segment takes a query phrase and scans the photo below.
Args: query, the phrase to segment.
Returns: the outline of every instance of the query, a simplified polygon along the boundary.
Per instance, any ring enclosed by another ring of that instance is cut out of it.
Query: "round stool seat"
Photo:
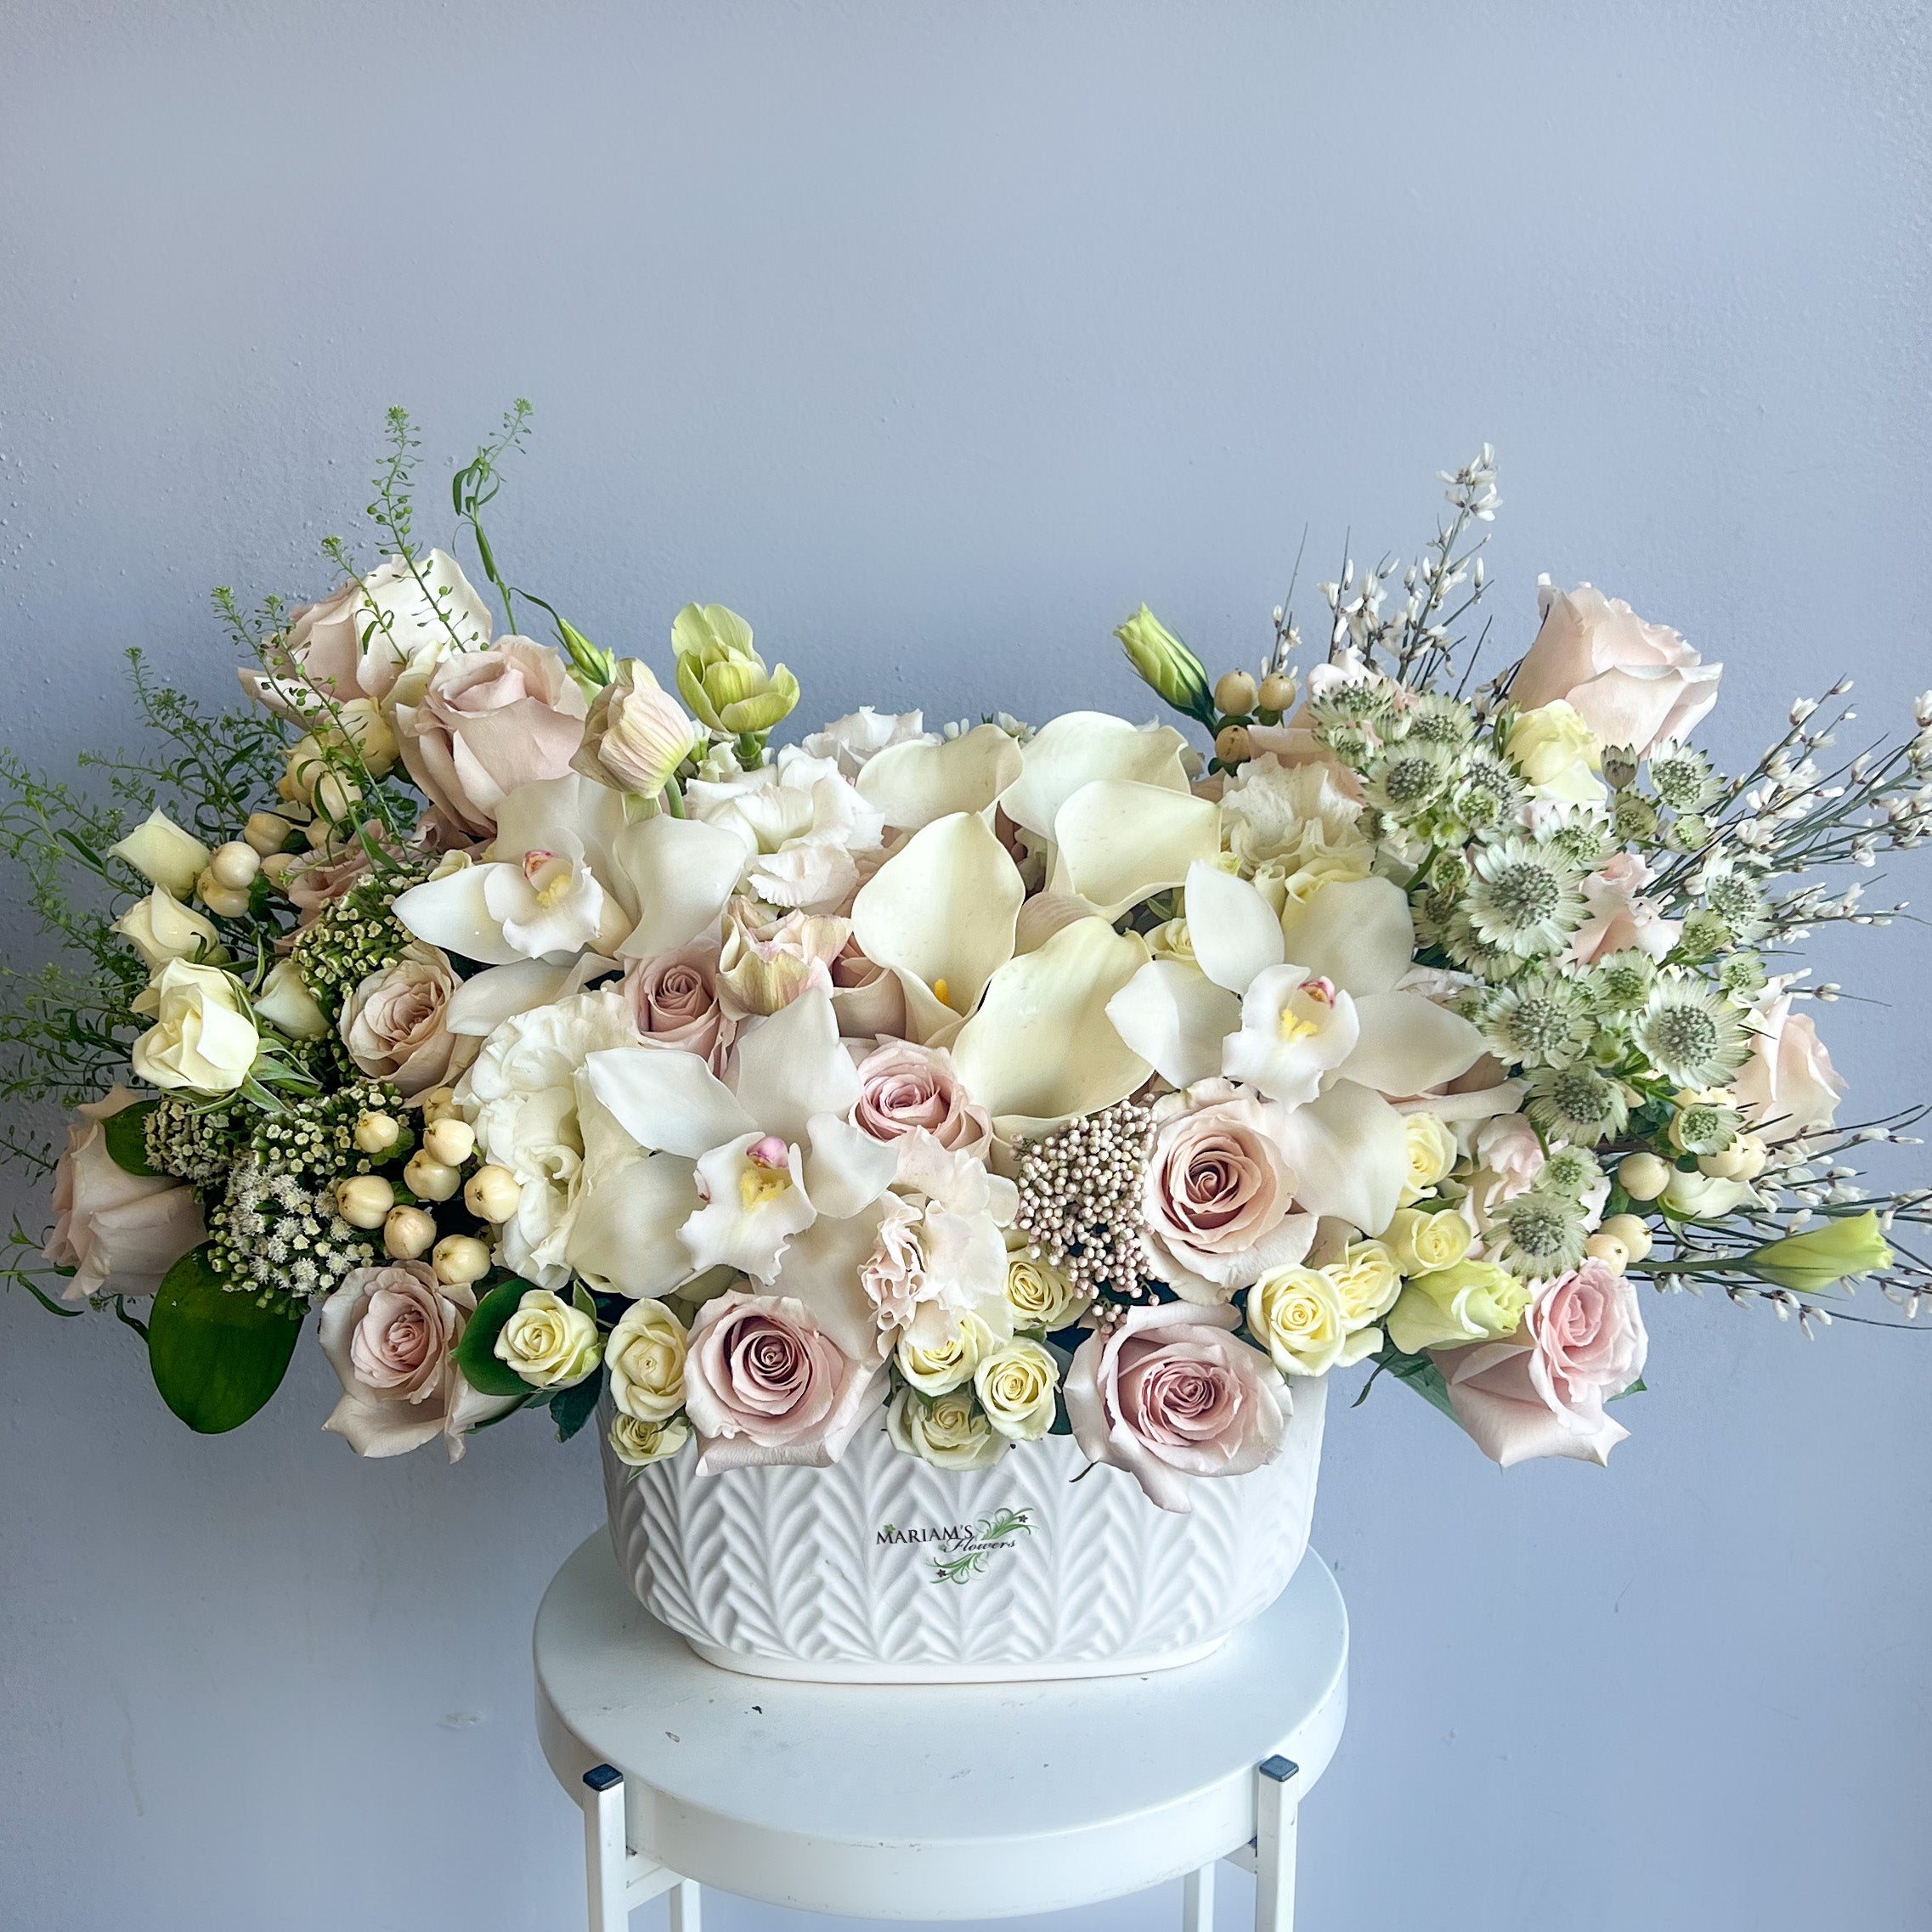
[[[1167,1671],[1079,1681],[931,1686],[827,1685],[749,1678],[703,1663],[632,1596],[600,1531],[568,1559],[545,1595],[534,1635],[538,1722],[547,1760],[572,1795],[591,1767],[607,1764],[624,1775],[628,1839],[635,1851],[690,1879],[765,1901],[849,1916],[932,1920],[1037,1912],[1127,1894],[1195,1870],[1243,1847],[1255,1830],[1255,1766],[1277,1755],[1295,1760],[1298,1792],[1313,1784],[1332,1757],[1345,1719],[1347,1626],[1342,1597],[1327,1568],[1311,1551],[1276,1604],[1206,1659]]]

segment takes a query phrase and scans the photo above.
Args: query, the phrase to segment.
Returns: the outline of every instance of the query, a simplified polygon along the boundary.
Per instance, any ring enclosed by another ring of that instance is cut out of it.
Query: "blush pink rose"
[[[1076,1351],[1065,1375],[1064,1392],[1074,1436],[1087,1457],[1130,1472],[1150,1499],[1163,1509],[1189,1511],[1189,1484],[1193,1478],[1237,1475],[1260,1467],[1279,1454],[1285,1424],[1286,1385],[1265,1354],[1233,1336],[1240,1316],[1231,1306],[1201,1308],[1170,1303],[1133,1308],[1117,1325],[1095,1334]]]
[[[349,995],[342,1009],[337,1027],[344,1046],[359,1069],[370,1078],[393,1082],[406,1099],[455,1080],[475,1058],[482,1042],[451,1032],[448,1025],[449,1005],[460,983],[445,954],[423,941],[411,941],[393,964],[364,978]]]
[[[1223,1302],[1273,1268],[1299,1263],[1308,1252],[1316,1230],[1315,1217],[1291,1212],[1296,1180],[1277,1136],[1278,1108],[1243,1093],[1227,1080],[1212,1080],[1158,1101],[1141,1200],[1148,1263],[1184,1301],[1200,1304]]]
[[[1630,1432],[1607,1415],[1605,1404],[1639,1380],[1647,1358],[1647,1341],[1635,1285],[1628,1278],[1593,1258],[1539,1291],[1524,1319],[1525,1341],[1515,1340],[1432,1353],[1458,1419],[1484,1453],[1503,1467],[1533,1458],[1564,1457],[1606,1463],[1609,1451]]]
[[[872,1394],[877,1364],[854,1362],[826,1335],[802,1303],[792,1297],[731,1291],[700,1308],[687,1337],[685,1409],[699,1440],[701,1473],[763,1463],[829,1466],[836,1461],[861,1421]]]
[[[465,1432],[510,1405],[506,1398],[484,1396],[470,1387],[455,1365],[451,1354],[476,1304],[472,1288],[442,1283],[422,1261],[408,1261],[353,1271],[322,1306],[319,1340],[344,1391],[324,1428],[343,1437],[359,1455],[381,1458],[408,1452],[442,1435],[451,1461],[461,1458]]]
[[[1791,996],[1781,994],[1760,1008],[1754,1021],[1749,1056],[1731,1084],[1748,1127],[1769,1142],[1783,1141],[1833,1122],[1838,1102],[1846,1087],[1808,1014],[1794,1011]]]
[[[1641,757],[1665,739],[1684,737],[1702,720],[1715,703],[1722,665],[1702,664],[1698,653],[1668,627],[1647,624],[1622,600],[1607,599],[1587,583],[1567,592],[1545,583],[1539,589],[1541,627],[1510,689],[1512,701],[1526,712],[1559,700],[1568,702],[1606,746],[1631,746]]]
[[[397,707],[396,726],[404,765],[448,826],[481,838],[494,831],[498,807],[510,792],[526,783],[560,778],[568,773],[582,740],[587,705],[557,650],[513,636],[482,650],[444,658],[435,666],[418,704]]]
[[[1577,963],[1590,965],[1618,952],[1635,950],[1661,960],[1675,945],[1681,929],[1681,922],[1664,918],[1657,901],[1641,896],[1641,890],[1649,881],[1649,867],[1638,854],[1621,851],[1584,880],[1583,891],[1588,915],[1573,939],[1568,957]]]
[[[902,1034],[907,1025],[904,992],[895,974],[871,959],[859,946],[856,938],[850,935],[829,966],[834,1008],[842,1034],[851,1038]]]
[[[105,1122],[141,1097],[117,1084],[103,1100],[80,1106],[81,1124],[70,1127],[66,1148],[56,1163],[54,1189],[54,1224],[44,1253],[54,1266],[74,1269],[62,1298],[77,1302],[105,1290],[124,1296],[152,1294],[171,1266],[205,1239],[206,1230],[194,1189],[172,1177],[132,1175],[116,1163],[106,1148]]]
[[[966,1094],[949,1053],[897,1040],[885,1040],[858,1063],[861,1093],[852,1116],[854,1124],[873,1139],[891,1143],[918,1133],[929,1136],[948,1151],[983,1159],[992,1140],[991,1116]]]
[[[703,1059],[714,1073],[722,1076],[739,1023],[720,1003],[719,995],[719,946],[715,942],[696,944],[630,963],[622,981],[624,1001],[646,1044],[681,1049]]]

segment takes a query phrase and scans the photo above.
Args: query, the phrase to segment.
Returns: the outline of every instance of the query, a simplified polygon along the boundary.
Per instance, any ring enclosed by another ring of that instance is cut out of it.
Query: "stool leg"
[[[1299,1766],[1278,1755],[1263,1761],[1257,1772],[1257,1868],[1256,1932],[1292,1932],[1299,1795],[1292,1788]]]
[[[1183,1932],[1213,1932],[1216,1864],[1210,1863],[1186,1875],[1183,1883]]]
[[[627,1850],[624,1797],[622,1774],[607,1764],[587,1771],[583,1781],[589,1796],[585,1805],[588,1932],[626,1932],[628,1922],[625,1866]]]
[[[696,1881],[681,1880],[671,1891],[669,1896],[669,1932],[701,1932],[700,1912],[701,1888]]]

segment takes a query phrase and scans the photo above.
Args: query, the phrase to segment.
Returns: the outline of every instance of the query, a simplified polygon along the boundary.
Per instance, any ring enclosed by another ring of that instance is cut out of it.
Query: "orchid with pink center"
[[[1330,884],[1277,916],[1257,887],[1210,864],[1193,864],[1184,888],[1194,962],[1168,958],[1149,961],[1107,1004],[1107,1014],[1124,1042],[1178,1088],[1225,1075],[1283,1104],[1280,1136],[1296,1178],[1298,1206],[1377,1233],[1394,1216],[1406,1167],[1404,1123],[1390,1100],[1422,1093],[1466,1071],[1484,1051],[1482,1037],[1470,1023],[1400,983],[1410,970],[1415,934],[1402,890],[1381,878]]]
[[[838,1219],[857,1215],[884,1195],[897,1167],[896,1150],[867,1136],[850,1119],[861,1092],[856,1067],[841,1045],[828,991],[811,986],[779,1012],[751,1025],[739,1038],[736,1088],[727,1086],[695,1054],[639,1047],[607,1050],[588,1056],[585,1076],[598,1101],[641,1148],[692,1161],[699,1205],[675,1227],[694,1273],[726,1265],[770,1283],[788,1243],[823,1216]]]

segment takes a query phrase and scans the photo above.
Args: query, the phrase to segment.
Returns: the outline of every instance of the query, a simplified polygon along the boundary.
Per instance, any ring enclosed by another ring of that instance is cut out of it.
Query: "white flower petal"
[[[804,1162],[804,1182],[808,1196],[821,1217],[849,1217],[880,1198],[895,1178],[898,1165],[898,1148],[895,1144],[876,1141],[851,1123],[828,1114],[813,1116],[808,1126],[810,1146]]]
[[[739,1039],[735,1091],[739,1106],[760,1129],[792,1143],[804,1142],[811,1117],[823,1114],[847,1116],[860,1097],[861,1084],[854,1061],[840,1045],[838,1024],[829,992],[821,986],[809,986],[787,1006],[750,1027]]]
[[[1281,923],[1257,888],[1207,862],[1193,864],[1186,875],[1185,901],[1189,944],[1200,970],[1217,986],[1240,995],[1261,972],[1283,963],[1286,958]]]
[[[963,1027],[952,1045],[955,1063],[968,1092],[992,1114],[1058,1119],[1107,1106],[1133,1093],[1147,1077],[1150,1064],[1127,1047],[1107,1015],[1107,1004],[1147,960],[1145,943],[1136,935],[1118,935],[1104,920],[1087,918],[1061,929],[1036,951],[1013,960],[991,978],[977,1014]]]
[[[1342,1220],[1371,1235],[1379,1235],[1394,1217],[1408,1166],[1404,1119],[1380,1096],[1349,1081],[1338,1081],[1310,1104],[1286,1110],[1279,1129],[1296,1179],[1296,1202],[1305,1212]]]
[[[1292,963],[1267,969],[1254,979],[1241,1003],[1240,1028],[1224,1040],[1220,1071],[1293,1107],[1314,1099],[1324,1077],[1346,1060],[1359,1042],[1359,1025],[1352,997],[1336,989],[1331,999],[1304,967]]]
[[[1023,749],[1021,774],[999,799],[1009,819],[1042,838],[1050,838],[1060,807],[1083,785],[1097,779],[1126,779],[1179,793],[1190,788],[1180,757],[1187,742],[1180,732],[1167,726],[1144,731],[1116,716],[1092,712],[1073,712],[1052,719]]]
[[[731,828],[661,813],[626,825],[613,843],[613,861],[638,911],[636,924],[618,950],[624,958],[646,958],[682,947],[717,924],[746,860],[745,843]]]
[[[759,1129],[738,1100],[697,1056],[677,1049],[638,1046],[591,1053],[585,1061],[585,1071],[595,1096],[640,1146],[692,1159]]]
[[[1327,884],[1302,904],[1290,901],[1281,915],[1286,958],[1302,963],[1310,973],[1326,975],[1341,989],[1353,994],[1381,992],[1393,989],[1409,969],[1415,946],[1413,923],[1405,893],[1389,879],[1371,878]]]
[[[1488,1049],[1481,1034],[1469,1021],[1415,992],[1396,991],[1359,996],[1354,1002],[1360,1028],[1359,1044],[1338,1070],[1342,1077],[1394,1098],[1416,1095],[1461,1075]]]
[[[1240,1003],[1236,995],[1217,985],[1195,968],[1175,960],[1151,960],[1108,1002],[1107,1014],[1127,1046],[1177,1087],[1184,1087],[1221,1073],[1223,1037],[1237,1030],[1240,1021]]]
[[[489,879],[494,873],[512,873],[517,868],[485,864],[462,867],[443,878],[416,885],[398,895],[392,908],[397,919],[415,936],[449,952],[489,965],[506,965],[524,959],[524,954],[506,939],[500,922],[491,914],[485,899]]]
[[[1100,778],[1079,788],[1062,805],[1054,822],[1057,861],[1054,889],[1084,897],[1110,920],[1160,890],[1181,884],[1195,862],[1212,859],[1220,851],[1219,805],[1156,785]]]
[[[860,890],[852,907],[853,935],[867,957],[900,973],[908,983],[908,1000],[916,998],[913,980],[929,996],[943,982],[946,991],[942,1004],[956,1015],[972,1013],[991,975],[1013,957],[1015,920],[1025,895],[1023,881],[1009,854],[980,816],[957,813],[924,826]],[[932,1015],[927,1014],[921,1037],[932,1031]]]
[[[769,1284],[777,1272],[780,1257],[791,1237],[813,1223],[816,1210],[793,1172],[782,1185],[768,1192],[762,1184],[778,1172],[749,1161],[747,1151],[760,1136],[746,1134],[704,1155],[696,1164],[696,1172],[709,1198],[705,1205],[686,1221],[681,1231],[696,1274],[717,1267],[731,1267]]]
[[[444,1009],[446,1031],[457,1035],[486,1037],[503,1021],[580,991],[590,980],[615,969],[615,963],[591,952],[570,963],[556,965],[530,959],[489,969],[461,983]]]
[[[876,1363],[884,1353],[875,1307],[861,1285],[860,1271],[876,1245],[879,1223],[887,1204],[883,1199],[847,1218],[822,1215],[790,1240],[782,1257],[772,1291],[798,1299],[842,1352],[858,1363]]]
[[[986,811],[1020,776],[1022,767],[1021,750],[1012,737],[995,725],[981,725],[952,740],[914,741],[888,746],[868,759],[858,774],[856,785],[861,796],[880,813],[887,824],[912,832],[951,814]]]
[[[564,1253],[571,1267],[600,1291],[641,1299],[667,1294],[689,1280],[693,1271],[689,1252],[679,1236],[681,1228],[702,1205],[693,1180],[694,1165],[690,1160],[664,1153],[648,1154],[638,1151],[605,1165],[584,1187],[571,1222]]]

